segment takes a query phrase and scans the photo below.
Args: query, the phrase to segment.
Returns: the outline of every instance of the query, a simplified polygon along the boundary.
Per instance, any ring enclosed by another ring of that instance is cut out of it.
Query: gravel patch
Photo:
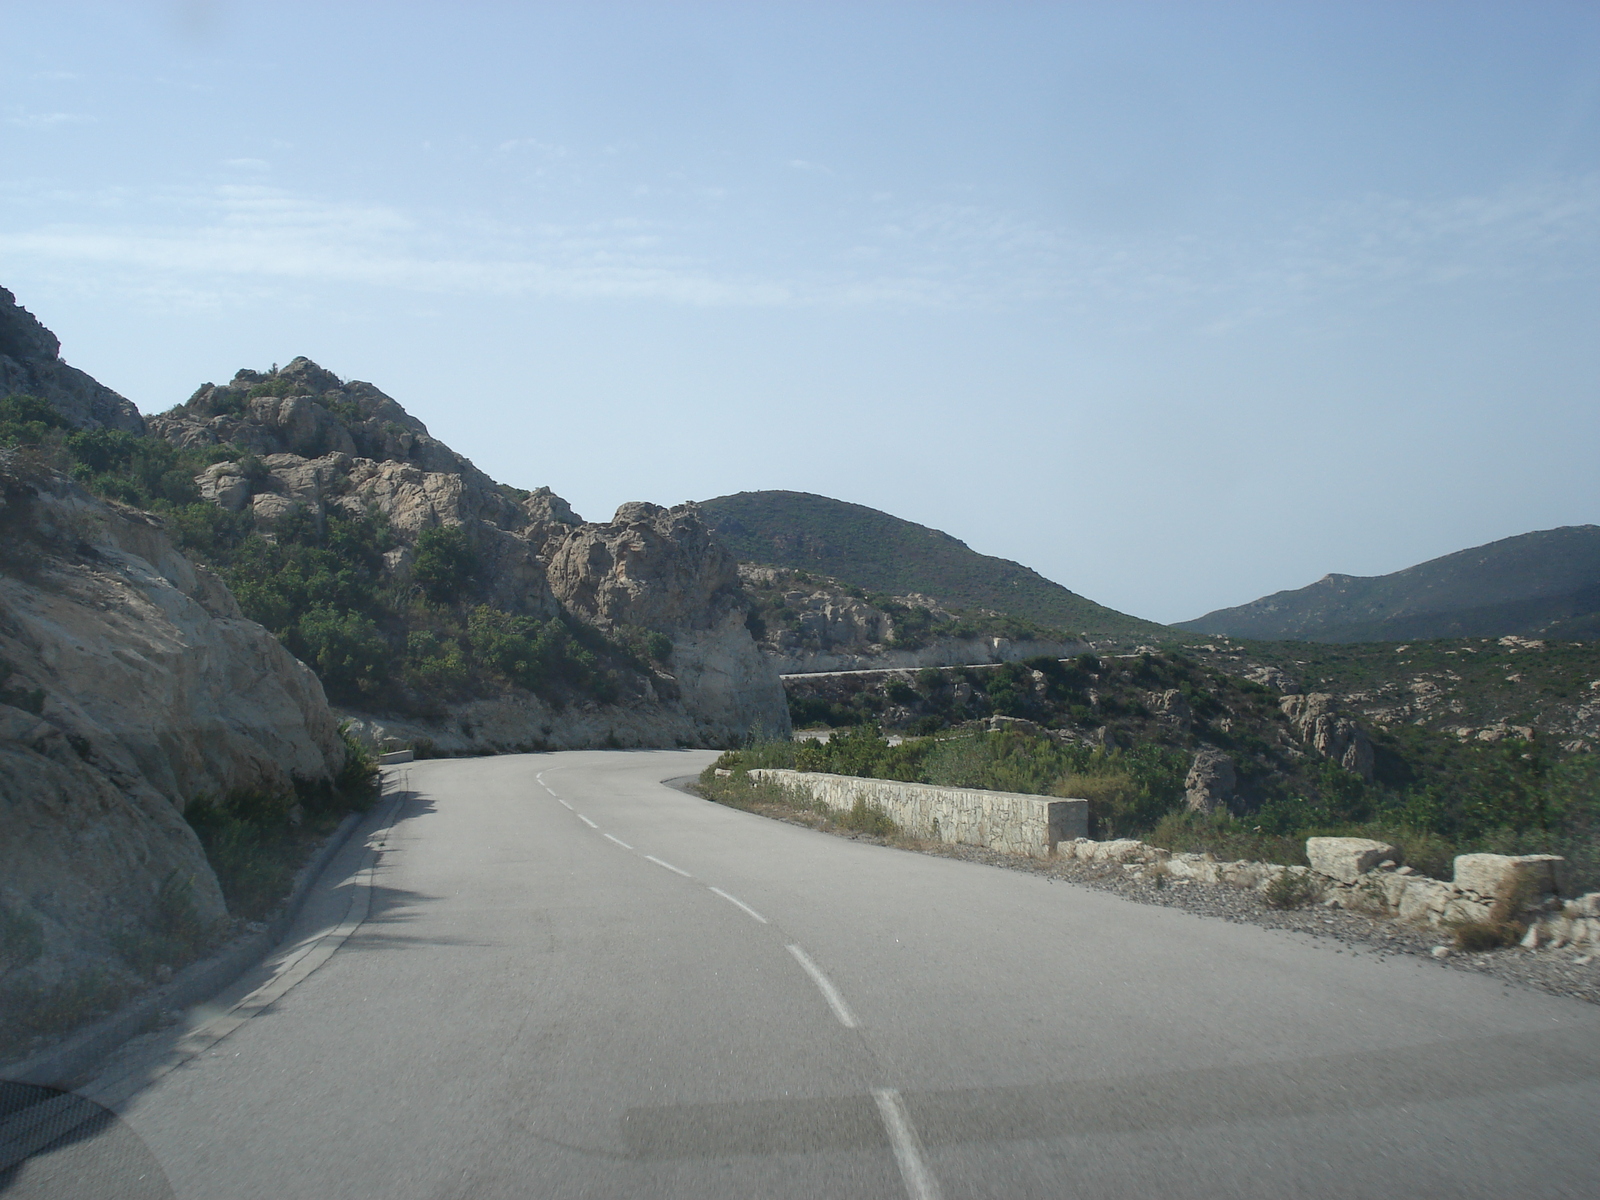
[[[843,829],[818,813],[763,802],[746,810],[833,835],[890,847],[1035,874],[1112,893],[1130,901],[1178,909],[1199,915],[1300,933],[1337,944],[1335,953],[1368,954],[1381,958],[1404,954],[1449,969],[1475,972],[1559,996],[1600,1004],[1600,955],[1566,949],[1529,951],[1520,947],[1480,953],[1455,951],[1448,931],[1422,928],[1321,906],[1281,911],[1267,906],[1258,891],[1147,874],[1144,869],[1126,870],[1120,865],[1089,864],[1071,860],[1023,858],[978,847],[871,836]]]

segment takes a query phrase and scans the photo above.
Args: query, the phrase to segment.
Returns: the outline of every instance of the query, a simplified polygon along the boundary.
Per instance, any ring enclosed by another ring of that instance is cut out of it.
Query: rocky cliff
[[[428,742],[441,751],[485,751],[608,744],[657,745],[737,743],[755,726],[782,731],[789,727],[780,686],[745,626],[746,607],[732,557],[690,505],[668,510],[644,503],[625,504],[610,523],[586,523],[546,487],[528,493],[496,483],[430,435],[423,425],[370,383],[349,382],[302,358],[269,373],[242,371],[227,385],[206,384],[184,405],[149,420],[151,432],[184,449],[230,454],[196,476],[202,497],[245,520],[250,533],[278,542],[345,520],[381,532],[380,592],[366,613],[393,652],[392,686],[340,694],[341,704],[369,737]],[[529,621],[558,622],[596,636],[551,668],[517,670],[530,655],[495,655],[480,633],[493,620],[526,642],[566,634],[537,630]],[[446,532],[456,538],[444,580],[434,552]],[[525,619],[511,627],[493,613]],[[449,704],[437,703],[446,676]]]
[[[21,451],[0,451],[0,919],[0,999],[9,1005],[33,995],[80,995],[88,985],[113,989],[134,976],[129,947],[148,943],[176,921],[193,932],[215,924],[225,913],[216,879],[181,810],[199,796],[219,797],[236,789],[278,790],[331,778],[344,763],[344,747],[316,677],[261,627],[245,619],[222,582],[177,552],[156,518],[99,499]]]

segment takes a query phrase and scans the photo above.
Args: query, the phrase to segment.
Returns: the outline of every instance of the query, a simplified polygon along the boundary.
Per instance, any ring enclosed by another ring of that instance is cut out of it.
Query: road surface
[[[1600,1010],[1425,962],[1352,955],[1305,937],[1145,906],[1043,878],[832,837],[708,803],[661,784],[705,766],[707,752],[571,752],[418,763],[389,772],[404,794],[377,812],[330,871],[285,951],[219,1001],[218,1011],[256,990],[259,1010],[176,1029],[144,1047],[99,1084],[182,1198],[932,1197],[1589,1197],[1600,1194]],[[187,1054],[153,1057],[187,1033]]]

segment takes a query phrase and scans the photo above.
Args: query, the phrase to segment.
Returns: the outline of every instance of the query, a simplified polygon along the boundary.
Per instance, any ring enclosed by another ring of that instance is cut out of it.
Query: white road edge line
[[[940,1200],[940,1193],[937,1183],[923,1160],[920,1142],[897,1089],[872,1089],[872,1094],[889,1138],[910,1200]]]
[[[652,855],[645,855],[647,860],[678,874],[686,878],[694,878],[689,872],[683,870]]]
[[[603,836],[623,848],[631,851],[633,847],[620,839],[609,833],[604,833]]]
[[[708,889],[733,904],[761,923],[768,923],[767,919],[747,904],[722,889],[712,886]]]
[[[845,1028],[857,1028],[857,1021],[837,989],[821,970],[798,945],[790,944],[785,947],[816,985],[838,1020]]]
[[[591,828],[598,829],[598,824],[584,814],[578,813],[578,818]]]

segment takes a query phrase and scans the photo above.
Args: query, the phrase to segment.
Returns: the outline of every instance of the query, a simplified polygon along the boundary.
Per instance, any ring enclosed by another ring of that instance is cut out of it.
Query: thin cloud
[[[0,251],[13,261],[120,269],[141,289],[159,283],[174,295],[194,296],[255,286],[309,289],[321,284],[366,285],[436,294],[649,299],[686,305],[768,307],[786,305],[949,307],[1053,303],[1077,311],[1116,310],[1139,322],[1177,313],[1218,334],[1260,321],[1266,315],[1358,289],[1378,303],[1417,288],[1450,284],[1593,277],[1600,263],[1600,176],[1524,184],[1495,194],[1426,202],[1374,195],[1250,238],[1085,236],[973,204],[861,209],[861,224],[840,230],[833,248],[812,245],[803,261],[740,243],[721,216],[726,195],[670,221],[643,217],[527,223],[447,218],[381,205],[328,201],[283,189],[242,183],[211,189],[52,198],[46,207],[13,186],[0,191],[18,211],[94,212],[93,220],[56,222],[0,235]],[[148,213],[148,221],[107,224],[101,213]]]
[[[69,124],[82,124],[95,122],[98,118],[87,114],[54,112],[52,113],[30,113],[10,115],[5,118],[7,124],[17,127],[37,129],[47,129]]]

